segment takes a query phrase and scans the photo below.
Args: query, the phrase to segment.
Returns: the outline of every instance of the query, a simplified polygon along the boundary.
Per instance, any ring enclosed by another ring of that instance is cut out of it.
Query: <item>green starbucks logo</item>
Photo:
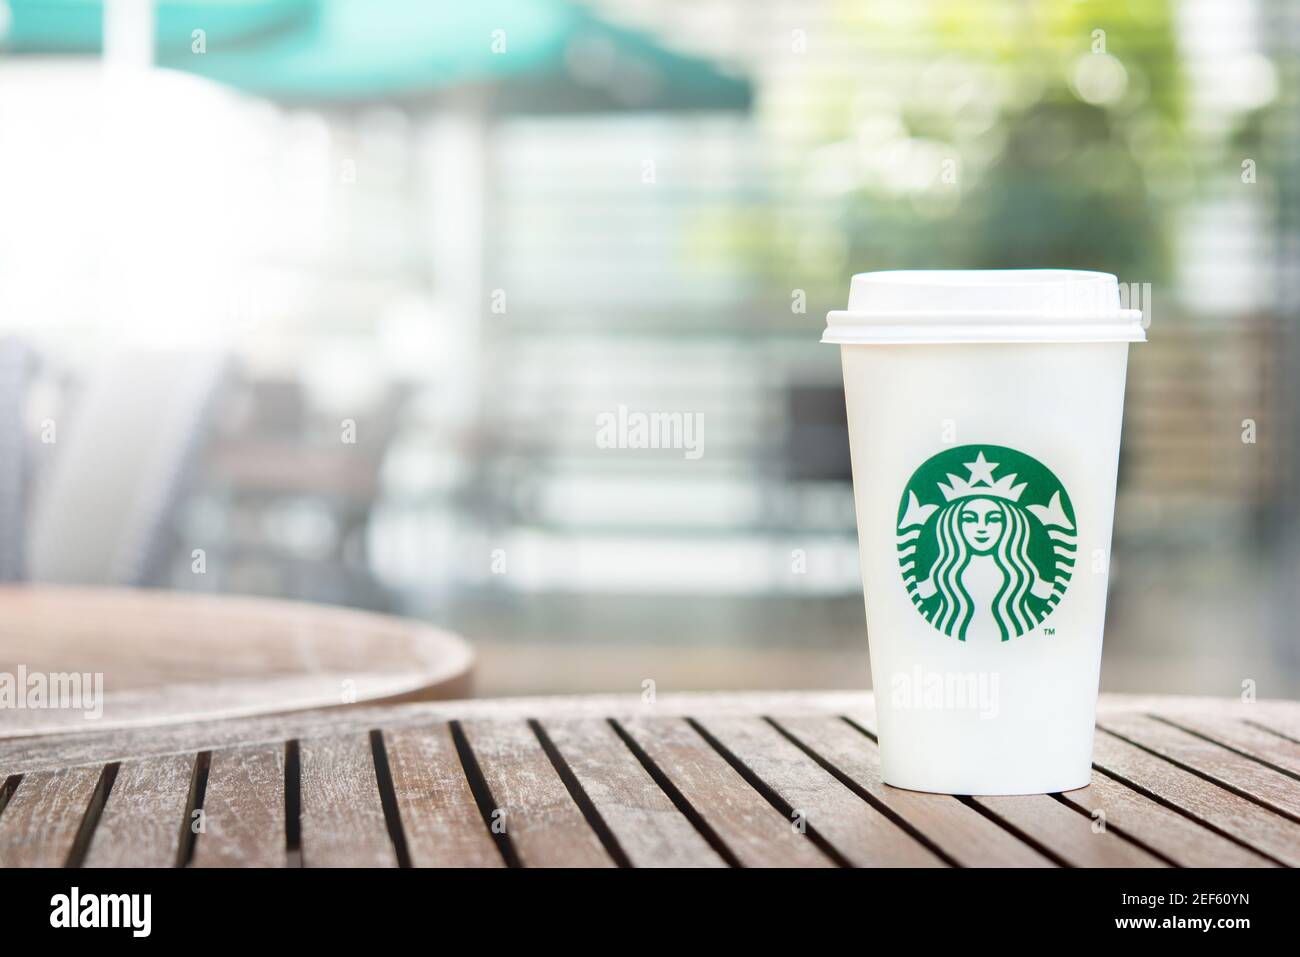
[[[1055,610],[1071,580],[1077,553],[1075,515],[1067,492],[1051,470],[1027,454],[997,445],[966,445],[935,454],[914,472],[902,496],[897,526],[897,547],[904,585],[917,611],[941,633],[961,640],[986,638],[1006,641],[1035,629]]]

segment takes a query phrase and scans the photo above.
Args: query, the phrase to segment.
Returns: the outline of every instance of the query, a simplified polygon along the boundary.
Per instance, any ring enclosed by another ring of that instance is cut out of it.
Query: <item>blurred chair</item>
[[[787,386],[785,393],[785,410],[787,426],[784,438],[784,474],[792,481],[838,481],[848,485],[851,481],[851,465],[848,442],[847,420],[843,388],[838,384],[797,383]]]
[[[355,442],[342,443],[337,419],[328,419],[308,404],[297,381],[256,380],[250,384],[251,401],[245,426],[215,442],[205,475],[204,491],[227,514],[227,534],[213,542],[220,551],[221,587],[228,590],[383,610],[391,609],[391,595],[375,580],[367,558],[367,533],[372,511],[382,495],[381,471],[390,445],[398,430],[410,390],[406,384],[391,384],[373,407],[357,410]],[[307,514],[323,520],[329,531],[322,534],[317,526],[305,541],[287,530]]]
[[[22,341],[12,337],[0,338],[0,582],[18,581],[23,577],[26,503],[25,496],[30,461],[24,419],[27,390],[36,364],[35,353]]]
[[[74,406],[72,421],[57,434],[57,457],[42,480],[28,542],[28,574],[33,581],[87,584],[147,585],[159,582],[171,553],[174,522],[180,498],[210,426],[226,372],[226,358],[216,354],[131,351],[107,361],[89,375]]]

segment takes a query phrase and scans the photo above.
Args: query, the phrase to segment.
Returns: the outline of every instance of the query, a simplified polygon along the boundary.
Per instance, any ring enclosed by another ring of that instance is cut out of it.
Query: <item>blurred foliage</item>
[[[778,203],[797,211],[771,227],[762,267],[775,295],[793,285],[808,289],[810,314],[843,301],[846,273],[889,268],[1051,266],[1101,269],[1148,282],[1167,276],[1170,266],[1170,209],[1191,189],[1195,172],[1187,168],[1183,81],[1169,0],[1086,0],[1074,3],[950,0],[842,0],[836,11],[838,42],[858,50],[852,70],[788,72],[765,97],[760,119],[782,157]],[[788,113],[797,104],[802,113],[792,122]]]

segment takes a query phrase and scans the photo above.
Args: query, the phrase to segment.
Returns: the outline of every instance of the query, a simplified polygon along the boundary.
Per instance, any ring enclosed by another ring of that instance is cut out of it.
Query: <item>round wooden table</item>
[[[664,695],[649,703],[634,695],[414,703],[0,741],[0,867],[43,865],[246,866],[769,866],[1278,867],[1300,863],[1300,703],[1101,696],[1092,783],[1061,795],[958,797],[901,790],[882,784],[870,693],[791,693]],[[202,815],[201,833],[185,825]]]
[[[8,674],[19,693],[16,705],[0,709],[0,738],[76,732],[338,706],[355,703],[460,697],[468,692],[473,653],[462,638],[417,622],[337,607],[274,600],[145,590],[28,586],[0,588],[0,682]],[[50,699],[63,687],[62,707],[41,706],[37,692],[42,682]]]

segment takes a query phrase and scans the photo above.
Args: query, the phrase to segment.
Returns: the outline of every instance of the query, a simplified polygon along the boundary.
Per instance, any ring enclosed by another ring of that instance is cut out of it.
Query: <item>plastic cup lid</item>
[[[1051,269],[1017,270],[923,270],[862,273],[853,276],[847,310],[829,312],[822,342],[843,344],[992,343],[1045,342],[1138,342],[1146,340],[1140,309],[1122,309],[1116,276],[1099,272]]]

